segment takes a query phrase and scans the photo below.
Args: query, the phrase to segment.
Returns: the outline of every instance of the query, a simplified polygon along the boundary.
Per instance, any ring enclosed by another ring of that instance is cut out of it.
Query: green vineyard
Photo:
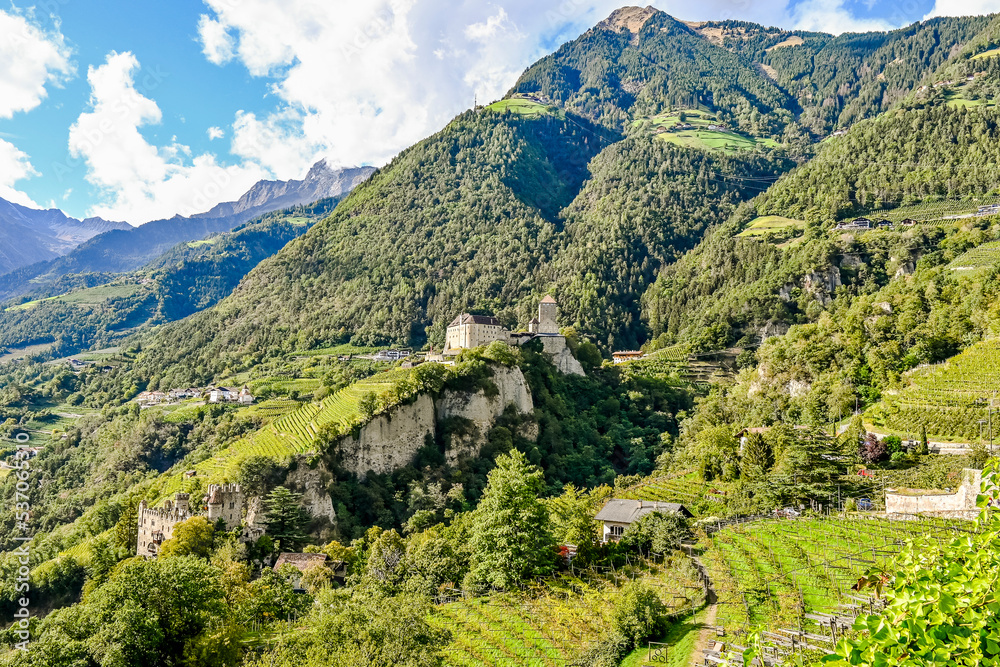
[[[862,595],[852,590],[859,578],[872,568],[885,566],[902,550],[908,540],[948,541],[958,532],[974,529],[974,524],[957,520],[892,520],[876,516],[846,515],[838,517],[798,519],[766,519],[725,528],[709,537],[704,557],[719,603],[716,622],[730,634],[744,636],[753,629],[808,628],[811,622],[805,615],[834,612],[846,605],[856,604]]]
[[[444,653],[445,664],[452,666],[554,667],[570,664],[583,652],[607,635],[612,623],[613,600],[618,588],[629,580],[639,579],[656,590],[664,604],[676,612],[696,608],[702,604],[704,593],[696,571],[686,557],[678,554],[659,565],[646,561],[613,571],[596,572],[592,570],[559,576],[524,593],[495,595],[488,598],[462,599],[437,606],[431,620],[433,624],[452,633],[452,641]]]
[[[979,207],[1000,203],[1000,196],[988,195],[959,200],[948,200],[933,202],[927,202],[894,208],[884,208],[872,210],[865,215],[873,220],[882,219],[887,219],[893,222],[899,222],[905,219],[911,219],[921,222],[947,221],[958,217],[976,213]]]
[[[713,489],[699,478],[695,472],[684,475],[669,477],[651,477],[625,489],[617,491],[616,495],[623,498],[639,500],[648,500],[680,503],[689,505],[688,509],[695,511],[694,503],[710,495]]]
[[[941,364],[918,368],[907,375],[911,385],[896,394],[886,393],[882,402],[869,410],[868,416],[876,426],[906,435],[918,436],[924,427],[931,438],[970,441],[989,437],[990,419],[989,407],[1000,391],[1000,376],[994,371],[1000,363],[1000,340],[988,340],[974,344],[960,354]],[[993,425],[994,434],[1000,430],[997,425]]]
[[[995,241],[983,244],[964,253],[948,264],[948,268],[954,271],[967,272],[975,271],[992,268],[1000,265],[1000,242]]]
[[[233,465],[241,459],[250,456],[261,455],[280,460],[316,450],[316,440],[321,430],[325,430],[331,438],[346,434],[365,421],[359,405],[363,396],[372,394],[388,403],[393,389],[410,378],[410,370],[393,370],[378,374],[349,386],[317,403],[307,403],[275,419],[259,430],[227,447],[212,457],[194,466],[199,477],[205,477],[209,482],[220,481],[231,476]],[[182,472],[171,476],[160,490],[158,498],[164,498],[184,488],[184,478]],[[278,412],[294,402],[268,401],[252,409]]]

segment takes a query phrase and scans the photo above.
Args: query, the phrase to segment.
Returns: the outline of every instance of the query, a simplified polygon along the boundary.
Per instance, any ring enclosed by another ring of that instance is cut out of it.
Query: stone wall
[[[980,513],[975,503],[981,489],[981,470],[965,469],[963,473],[962,483],[954,493],[947,494],[933,493],[898,493],[886,490],[886,513],[892,515],[904,515],[929,514],[945,518],[975,518]]]

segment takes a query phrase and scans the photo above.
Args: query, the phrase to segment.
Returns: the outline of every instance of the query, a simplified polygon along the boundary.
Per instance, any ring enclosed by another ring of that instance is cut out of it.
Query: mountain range
[[[303,180],[259,181],[237,201],[219,204],[208,211],[188,217],[177,216],[167,219],[152,221],[139,227],[93,219],[75,221],[56,210],[36,211],[5,202],[0,205],[0,216],[9,209],[21,217],[10,217],[17,227],[4,225],[7,235],[0,238],[0,257],[10,258],[0,269],[6,269],[0,277],[0,299],[7,299],[52,283],[67,274],[91,272],[118,272],[135,270],[178,243],[201,239],[211,234],[228,231],[264,213],[318,201],[325,198],[341,198],[375,171],[370,166],[334,169],[322,160],[313,165]],[[63,242],[28,244],[29,252],[18,250],[22,244],[14,230],[26,230],[27,239],[41,238],[42,230]]]
[[[0,274],[6,273],[22,266],[56,258],[67,253],[84,242],[104,232],[131,229],[128,223],[107,221],[99,218],[80,220],[69,217],[57,209],[37,210],[0,199]]]

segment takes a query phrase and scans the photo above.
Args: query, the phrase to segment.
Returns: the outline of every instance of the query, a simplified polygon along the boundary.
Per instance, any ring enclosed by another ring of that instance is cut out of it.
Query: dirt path
[[[718,603],[716,594],[709,579],[706,601],[707,605],[703,622],[704,627],[700,630],[692,651],[690,665],[692,667],[700,667],[703,663],[703,651],[714,644],[716,633],[715,626],[717,617]],[[706,573],[708,571],[698,557],[692,558]]]

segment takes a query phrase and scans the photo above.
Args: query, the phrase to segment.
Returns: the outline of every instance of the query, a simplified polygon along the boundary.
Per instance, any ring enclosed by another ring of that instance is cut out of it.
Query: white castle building
[[[548,294],[539,303],[538,316],[529,321],[527,335],[523,332],[512,332],[502,325],[497,318],[490,316],[472,315],[467,313],[459,315],[448,325],[444,355],[456,355],[463,349],[469,349],[485,345],[495,341],[501,341],[511,345],[522,344],[537,336],[559,336],[557,301]]]

